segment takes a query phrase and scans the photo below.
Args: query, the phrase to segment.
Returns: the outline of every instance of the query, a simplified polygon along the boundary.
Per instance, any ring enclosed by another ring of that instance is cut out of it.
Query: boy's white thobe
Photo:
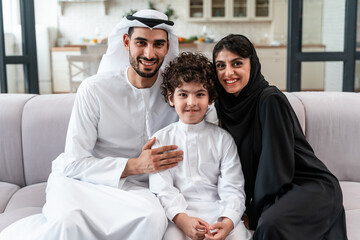
[[[179,213],[185,213],[190,216],[197,217],[202,219],[211,225],[217,222],[220,217],[228,217],[233,221],[235,229],[230,235],[235,239],[251,239],[251,234],[246,229],[244,225],[241,221],[241,217],[245,210],[244,179],[239,158],[234,140],[229,133],[215,125],[203,121],[197,124],[186,124],[179,121],[168,126],[153,135],[158,139],[154,147],[172,144],[177,145],[184,153],[184,159],[176,167],[150,175],[150,190],[156,194],[164,208],[167,216],[170,221]],[[170,239],[179,239],[174,237],[174,229],[168,229],[173,233],[165,235]],[[175,228],[171,224],[170,228]]]

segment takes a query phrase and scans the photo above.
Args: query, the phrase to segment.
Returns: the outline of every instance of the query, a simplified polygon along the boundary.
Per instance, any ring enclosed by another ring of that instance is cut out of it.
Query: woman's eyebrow
[[[244,60],[244,58],[240,57],[238,57],[231,60],[231,61]]]

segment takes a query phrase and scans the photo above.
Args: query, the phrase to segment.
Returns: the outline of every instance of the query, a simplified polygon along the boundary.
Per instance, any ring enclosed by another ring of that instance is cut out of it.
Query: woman
[[[245,36],[231,34],[224,38],[215,45],[213,52],[213,59],[219,82],[218,90],[219,98],[216,103],[216,107],[221,126],[229,131],[234,138],[237,145],[245,178],[246,212],[251,230],[255,230],[254,239],[274,240],[289,239],[293,240],[328,239],[347,239],[346,232],[345,215],[342,202],[342,193],[337,179],[315,155],[311,147],[305,138],[296,116],[285,95],[274,86],[270,86],[261,73],[260,68],[260,63],[253,45]]]

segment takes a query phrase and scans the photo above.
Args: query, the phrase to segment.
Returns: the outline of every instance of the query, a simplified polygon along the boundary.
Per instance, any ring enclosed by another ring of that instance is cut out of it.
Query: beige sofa
[[[63,150],[68,122],[75,95],[71,94],[43,95],[17,94],[0,94],[0,231],[13,222],[19,219],[33,214],[40,213],[45,200],[45,193],[46,181],[51,169],[51,161],[57,157]],[[313,147],[315,152],[318,156],[339,179],[342,187],[346,212],[347,226],[349,240],[360,240],[360,103],[360,93],[324,92],[296,92],[286,94],[298,117],[307,139]]]

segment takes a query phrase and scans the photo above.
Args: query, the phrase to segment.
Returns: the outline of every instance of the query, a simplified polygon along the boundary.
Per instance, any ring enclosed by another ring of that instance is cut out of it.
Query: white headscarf
[[[106,53],[103,57],[101,61],[99,66],[98,73],[102,73],[116,71],[130,65],[129,60],[129,52],[125,49],[123,41],[123,35],[127,33],[130,27],[146,27],[150,29],[156,28],[157,29],[163,29],[168,32],[168,37],[170,46],[161,68],[163,68],[172,60],[178,55],[178,38],[174,31],[174,27],[168,24],[168,18],[165,14],[158,11],[148,9],[144,9],[139,11],[134,14],[132,20],[130,20],[125,16],[118,25],[113,29],[108,38],[108,48]],[[150,27],[141,21],[144,20],[152,21],[161,23],[160,24]]]

